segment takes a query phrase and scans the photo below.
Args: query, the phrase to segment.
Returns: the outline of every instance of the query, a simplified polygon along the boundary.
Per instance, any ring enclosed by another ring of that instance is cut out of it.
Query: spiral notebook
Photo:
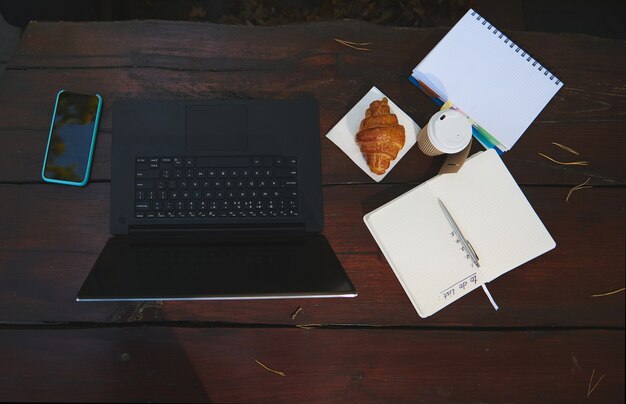
[[[474,10],[470,9],[423,60],[413,70],[410,80],[441,105],[448,102],[455,108],[461,110],[474,121],[474,136],[487,148],[497,147],[502,152],[510,150],[532,122],[563,85],[557,77]]]
[[[420,317],[429,316],[481,286],[534,258],[554,248],[556,244],[494,149],[475,154],[469,158],[457,173],[439,175],[364,216],[364,221],[390,265]],[[480,267],[476,267],[462,247],[438,203],[438,199],[443,201],[463,234],[471,243],[479,259]]]

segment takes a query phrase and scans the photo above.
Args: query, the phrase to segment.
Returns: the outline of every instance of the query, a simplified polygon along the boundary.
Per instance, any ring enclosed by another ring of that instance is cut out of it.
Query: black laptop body
[[[293,100],[192,100],[144,100],[118,101],[113,104],[113,121],[110,228],[112,235],[77,295],[78,301],[232,299],[250,299],[304,297],[356,297],[356,291],[322,232],[323,218],[318,106],[314,99],[305,98]]]

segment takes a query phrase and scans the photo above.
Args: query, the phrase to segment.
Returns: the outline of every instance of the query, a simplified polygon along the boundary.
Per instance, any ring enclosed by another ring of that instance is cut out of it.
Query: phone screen
[[[84,182],[88,174],[92,144],[95,140],[94,132],[99,115],[100,103],[100,98],[96,95],[73,93],[62,91],[58,96],[50,132],[49,142],[44,165],[44,178],[74,183],[80,183]]]

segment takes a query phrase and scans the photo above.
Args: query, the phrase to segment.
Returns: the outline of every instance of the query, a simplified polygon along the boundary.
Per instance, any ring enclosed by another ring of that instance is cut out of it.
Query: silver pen
[[[468,254],[473,262],[477,267],[481,267],[478,262],[479,259],[477,255],[469,241],[464,237],[460,229],[452,217],[450,213],[442,201],[438,198],[437,198],[440,206],[442,209],[446,217],[454,232],[457,236],[464,249]]]

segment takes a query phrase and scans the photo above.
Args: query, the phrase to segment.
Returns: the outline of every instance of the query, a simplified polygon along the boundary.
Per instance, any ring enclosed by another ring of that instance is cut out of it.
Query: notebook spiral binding
[[[527,62],[532,63],[532,66],[537,68],[539,72],[543,72],[544,76],[548,77],[550,81],[554,81],[556,85],[560,85],[560,80],[556,77],[536,60],[501,32],[500,32],[490,23],[481,16],[475,11],[472,11],[471,14],[478,22],[482,21],[482,25],[484,26],[495,35],[498,35],[498,39],[504,39],[504,43],[509,45],[511,49],[515,48],[515,52],[519,54],[522,57],[526,58]]]

